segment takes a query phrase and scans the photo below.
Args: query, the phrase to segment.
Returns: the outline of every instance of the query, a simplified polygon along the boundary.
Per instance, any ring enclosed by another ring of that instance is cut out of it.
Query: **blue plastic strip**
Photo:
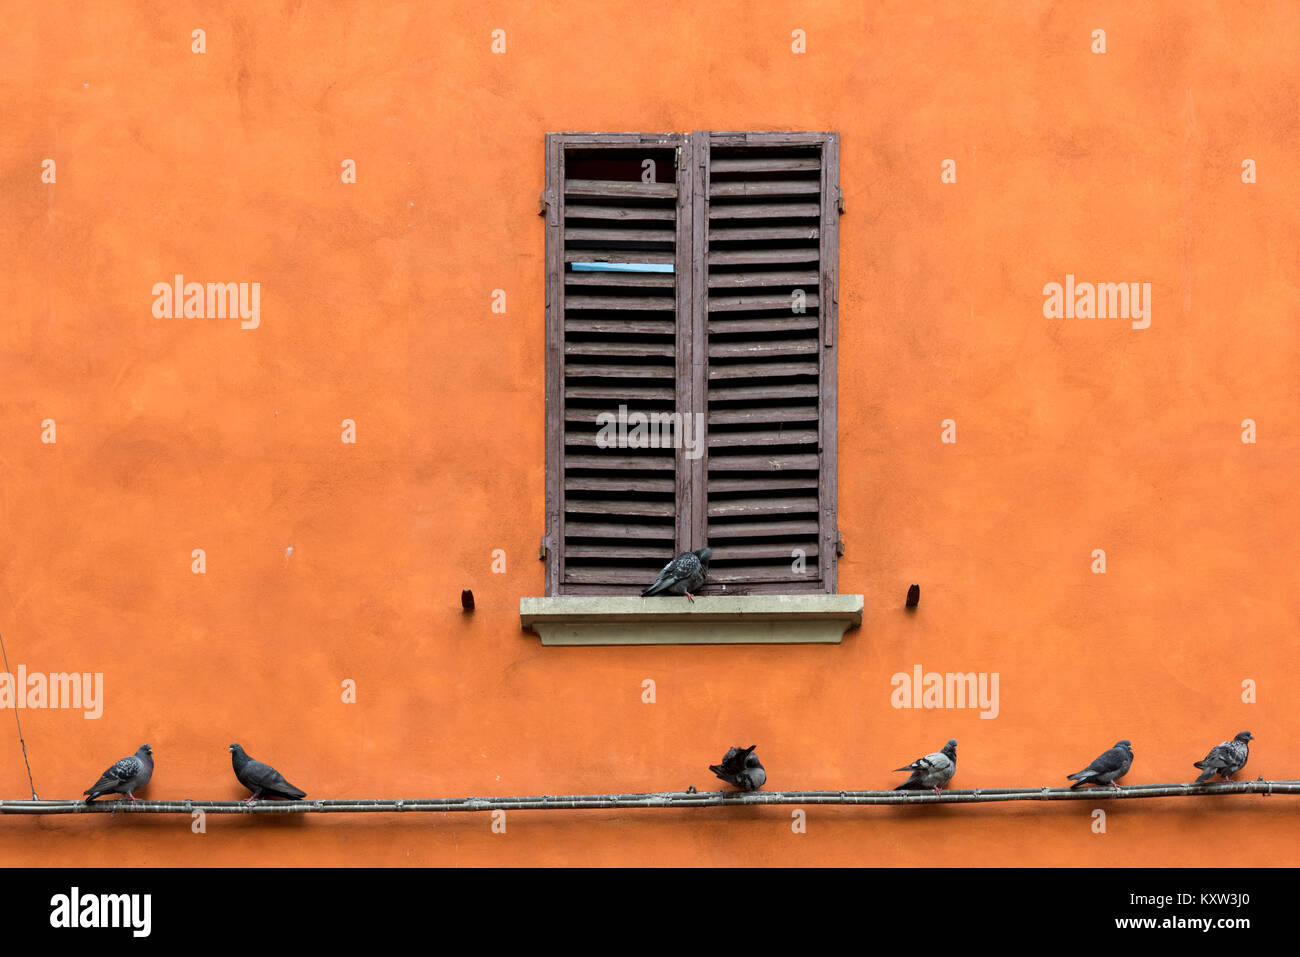
[[[572,271],[631,272],[674,273],[674,264],[626,263],[594,262],[574,262],[570,264]]]

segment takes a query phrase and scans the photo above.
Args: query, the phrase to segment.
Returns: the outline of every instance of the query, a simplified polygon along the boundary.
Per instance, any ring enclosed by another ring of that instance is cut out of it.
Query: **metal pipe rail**
[[[81,801],[27,800],[0,800],[0,814],[29,815],[107,813],[150,814],[254,814],[456,812],[536,810],[592,810],[782,805],[902,805],[977,804],[1022,801],[1104,801],[1149,798],[1206,797],[1252,794],[1300,795],[1300,780],[1267,781],[1260,779],[1199,785],[1190,783],[1127,786],[1117,790],[1105,787],[1010,788],[934,791],[723,791],[551,796],[384,799],[351,799],[286,801],[262,800],[251,803],[244,801],[112,801],[87,804]]]

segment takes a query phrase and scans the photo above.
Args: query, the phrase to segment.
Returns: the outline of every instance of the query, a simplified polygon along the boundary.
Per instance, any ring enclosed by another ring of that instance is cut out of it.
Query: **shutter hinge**
[[[685,170],[686,166],[683,162],[683,150],[681,146],[677,146],[675,150],[675,161],[676,165],[679,170]]]
[[[842,556],[844,553],[844,541],[841,532],[837,529],[836,534],[835,547],[837,556]]]
[[[541,537],[538,553],[538,560],[546,560],[548,553],[546,536],[545,535]]]
[[[548,223],[551,225],[558,225],[558,214],[554,190],[548,188],[539,195],[538,215],[548,216]]]
[[[846,211],[846,207],[843,192],[841,189],[837,189],[837,209],[839,214],[843,215]]]

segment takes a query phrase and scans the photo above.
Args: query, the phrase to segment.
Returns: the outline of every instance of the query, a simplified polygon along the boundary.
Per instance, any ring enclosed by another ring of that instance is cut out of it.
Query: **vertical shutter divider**
[[[693,487],[692,536],[695,548],[704,547],[707,536],[707,519],[708,427],[707,423],[708,383],[707,321],[709,292],[707,287],[708,227],[708,191],[711,149],[710,134],[706,131],[695,131],[692,136],[694,160],[691,166],[691,189],[693,201],[691,280],[694,291],[691,319],[692,337],[692,362],[690,379],[693,398],[691,412],[700,414],[705,424],[700,440],[703,454],[688,465]]]
[[[826,138],[822,152],[820,259],[820,314],[823,330],[820,369],[821,394],[819,424],[819,441],[821,464],[819,469],[820,539],[820,563],[826,592],[837,593],[838,536],[837,519],[837,413],[838,391],[837,381],[838,261],[839,171],[839,135],[831,132]]]
[[[675,164],[675,175],[678,187],[675,274],[676,300],[676,396],[675,409],[682,417],[684,427],[685,419],[694,405],[691,371],[694,362],[693,341],[693,306],[694,296],[692,239],[694,228],[694,203],[690,137],[684,135],[679,159]],[[676,456],[676,552],[699,547],[691,544],[693,536],[693,521],[697,500],[690,461],[687,457],[685,446],[679,435]]]
[[[563,441],[564,422],[563,275],[564,244],[562,234],[564,189],[564,152],[561,136],[549,133],[546,138],[547,161],[546,276],[545,302],[546,306],[546,395],[545,399],[546,461],[546,546],[546,595],[559,595],[563,572],[565,451]]]

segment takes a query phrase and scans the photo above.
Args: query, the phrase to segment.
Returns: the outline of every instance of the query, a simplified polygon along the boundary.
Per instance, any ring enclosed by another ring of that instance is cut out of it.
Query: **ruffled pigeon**
[[[1217,774],[1225,780],[1230,779],[1231,775],[1243,769],[1249,757],[1249,741],[1253,740],[1253,735],[1248,731],[1242,731],[1232,740],[1223,742],[1215,746],[1203,760],[1194,763],[1195,767],[1203,770],[1196,780],[1196,784],[1209,781]]]
[[[85,803],[90,804],[96,797],[111,793],[126,794],[132,802],[138,801],[132,792],[148,784],[154,769],[151,746],[143,744],[134,755],[123,758],[104,771],[98,781],[89,789],[84,792],[87,796]]]
[[[719,778],[742,790],[749,791],[757,790],[765,783],[766,775],[765,770],[754,752],[756,746],[751,746],[745,749],[734,747],[730,748],[719,765],[711,765],[710,770]]]
[[[694,598],[692,593],[700,588],[708,573],[709,561],[712,555],[711,549],[706,547],[690,552],[682,553],[672,560],[662,569],[654,583],[642,592],[642,597],[660,594],[677,595],[685,595],[693,604]]]
[[[908,765],[894,770],[899,771],[907,770],[913,772],[908,779],[893,790],[922,790],[933,788],[936,793],[952,778],[955,772],[957,739],[950,739],[941,751],[928,754]]]

